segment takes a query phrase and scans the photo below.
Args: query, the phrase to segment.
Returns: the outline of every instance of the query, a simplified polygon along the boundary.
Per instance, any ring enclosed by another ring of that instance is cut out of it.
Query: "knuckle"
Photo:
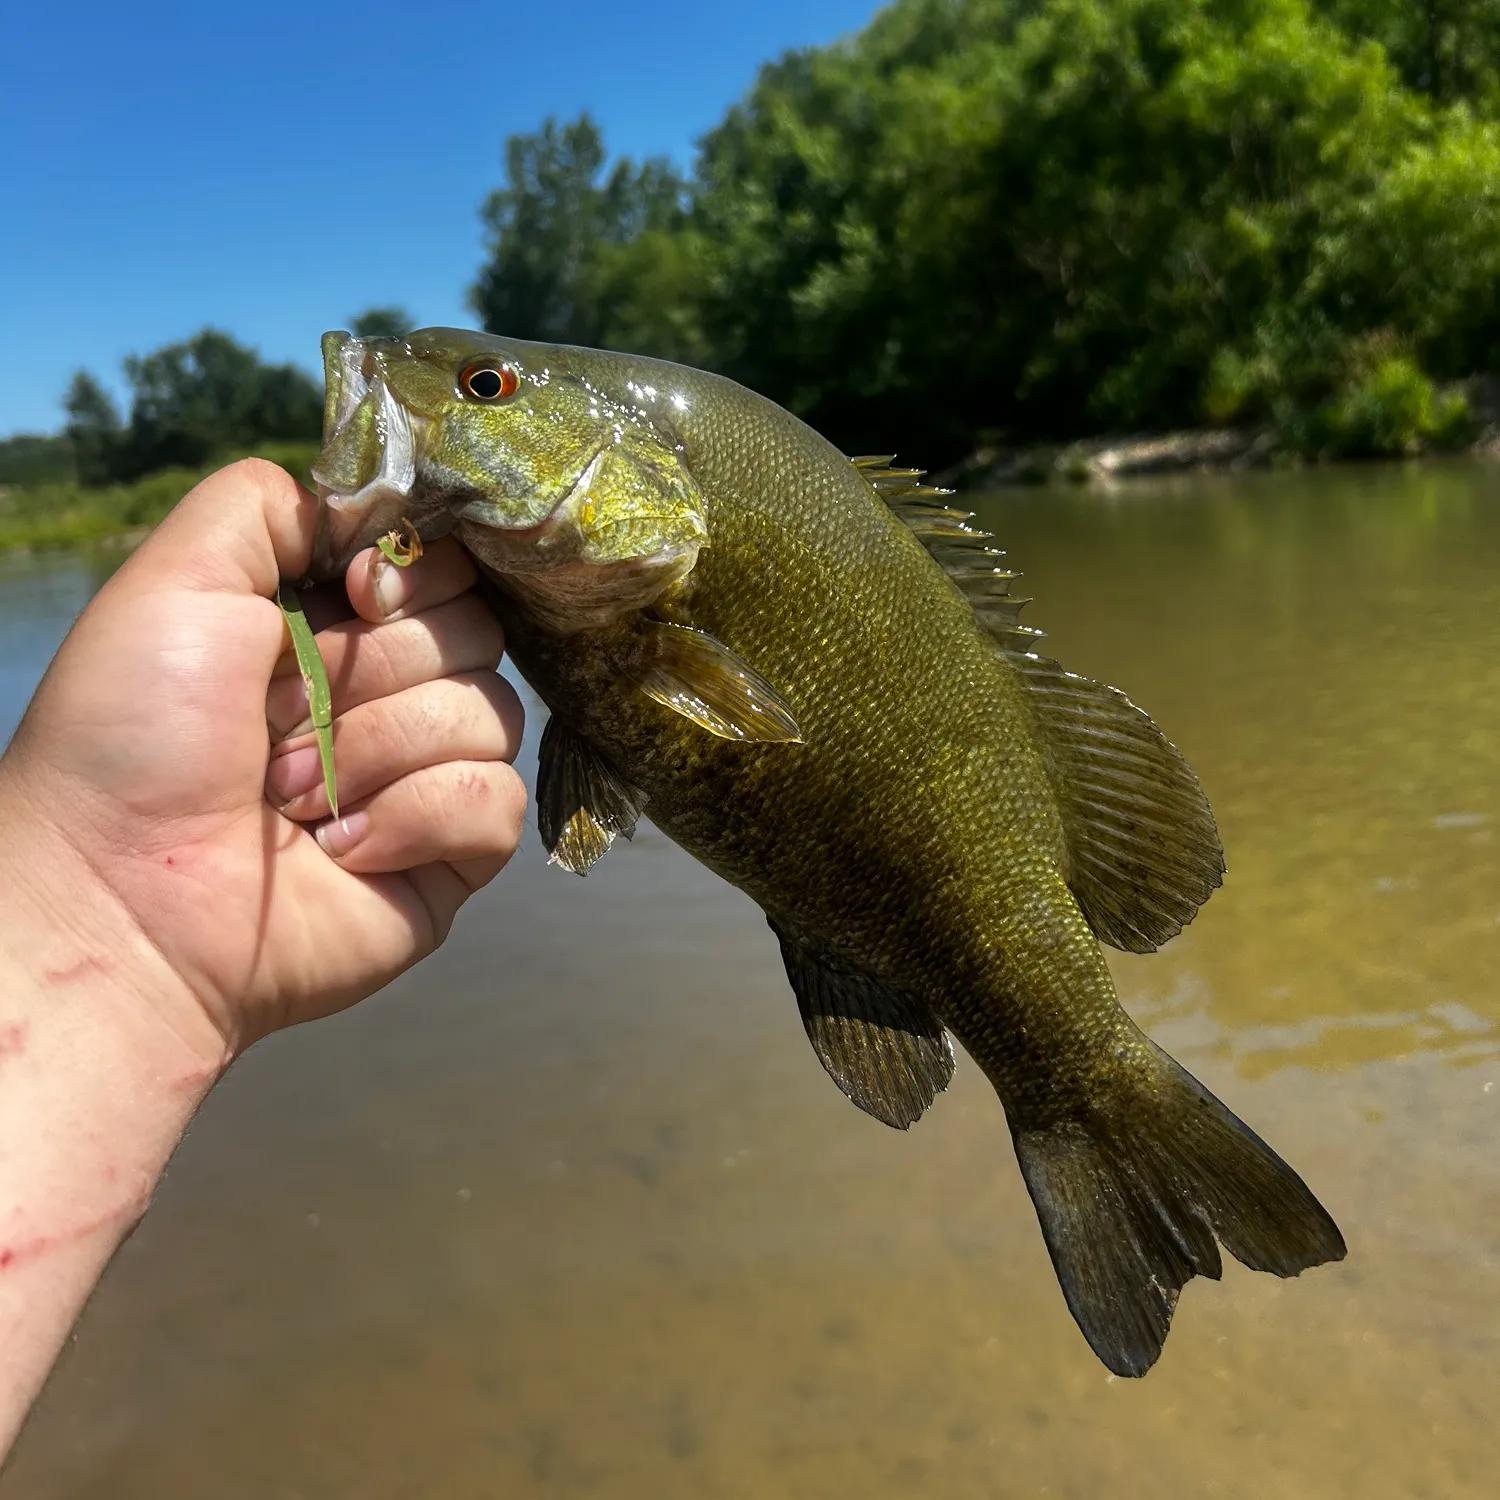
[[[476,665],[497,666],[504,653],[504,632],[498,620],[490,609],[473,593],[465,593],[446,606],[447,618],[443,625],[451,630],[455,648],[464,652],[465,656]]]

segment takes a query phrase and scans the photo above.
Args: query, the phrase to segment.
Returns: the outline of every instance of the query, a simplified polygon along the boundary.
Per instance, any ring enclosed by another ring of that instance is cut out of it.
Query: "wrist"
[[[60,835],[27,816],[0,785],[0,1047],[0,1457],[8,1445],[85,1300],[115,1249],[141,1217],[189,1119],[229,1059],[226,1045],[169,967]]]
[[[153,1099],[157,1083],[169,1085],[172,1097],[199,1102],[233,1057],[231,1049],[200,1001],[81,851],[59,829],[31,810],[40,799],[26,796],[0,760],[0,826],[7,836],[0,843],[0,985],[0,1028],[19,1005],[30,1019],[54,1032],[69,1031],[81,1047],[112,1053],[119,1066]]]

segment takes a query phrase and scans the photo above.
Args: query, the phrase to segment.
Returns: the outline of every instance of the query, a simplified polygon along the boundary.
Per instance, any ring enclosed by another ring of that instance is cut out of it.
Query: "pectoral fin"
[[[783,957],[810,1042],[827,1072],[854,1103],[883,1123],[903,1131],[913,1124],[951,1080],[954,1069],[953,1048],[941,1023],[925,1002],[892,990],[873,977],[849,967],[819,945],[771,925],[781,943]]]
[[[716,736],[737,741],[801,742],[802,736],[792,712],[780,694],[764,678],[726,646],[702,631],[658,621],[645,626],[638,651],[626,667],[629,676],[651,699],[684,716]]]
[[[631,837],[645,801],[643,795],[623,778],[584,738],[554,717],[549,720],[540,743],[537,784],[537,813],[539,830],[551,861],[581,876],[608,850],[617,835]]]

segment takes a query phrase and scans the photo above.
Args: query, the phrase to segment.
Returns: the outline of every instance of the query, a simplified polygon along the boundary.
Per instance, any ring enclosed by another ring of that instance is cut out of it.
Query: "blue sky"
[[[871,0],[656,0],[635,7],[593,0],[438,5],[271,0],[237,3],[32,3],[6,6],[0,34],[8,64],[0,105],[0,435],[60,425],[59,397],[72,371],[87,365],[119,391],[121,359],[216,324],[275,359],[315,366],[318,335],[372,303],[401,303],[422,323],[471,323],[463,295],[482,257],[478,203],[500,180],[500,149],[506,135],[590,109],[613,152],[691,160],[692,144],[752,82],[758,64],[789,48],[830,41],[863,25],[879,6]]]

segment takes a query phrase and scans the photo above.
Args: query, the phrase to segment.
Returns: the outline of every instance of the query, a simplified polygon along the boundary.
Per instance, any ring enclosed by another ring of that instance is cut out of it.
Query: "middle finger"
[[[444,677],[356,707],[334,720],[333,732],[340,801],[351,803],[412,772],[447,761],[512,761],[519,746],[524,724],[524,710],[511,684],[494,672],[479,671]],[[285,743],[271,759],[266,780],[267,797],[287,816],[299,821],[312,821],[330,815],[314,738],[309,732]]]
[[[436,678],[497,667],[503,652],[503,632],[491,611],[470,592],[414,616],[378,626],[353,618],[318,632],[317,642],[329,680],[334,710],[338,714]],[[273,741],[293,738],[311,729],[306,690],[290,651],[280,664],[267,692],[266,717]]]

